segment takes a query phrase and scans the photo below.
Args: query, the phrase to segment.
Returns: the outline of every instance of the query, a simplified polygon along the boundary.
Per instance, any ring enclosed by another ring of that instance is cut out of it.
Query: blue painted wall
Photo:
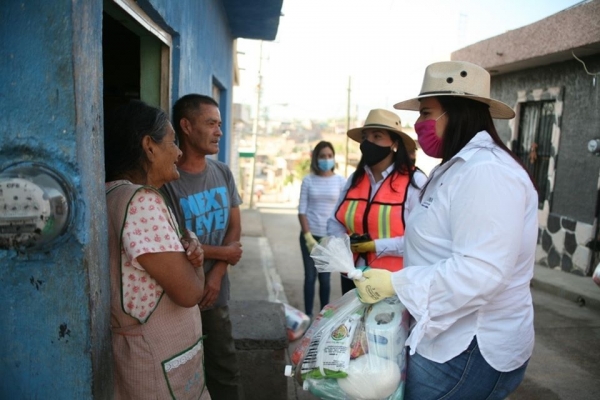
[[[150,15],[155,12],[163,18],[167,28],[175,30],[174,39],[172,67],[173,71],[173,83],[172,94],[173,102],[185,94],[196,93],[212,96],[213,81],[217,81],[224,88],[221,92],[220,105],[223,135],[220,145],[219,160],[228,162],[231,129],[230,112],[232,100],[233,72],[233,40],[223,6],[220,0],[199,1],[195,0],[180,0],[175,2],[168,0],[143,0],[139,2],[143,9]]]
[[[65,177],[74,191],[75,215],[71,229],[50,249],[19,254],[13,250],[0,250],[0,398],[102,399],[111,397],[112,381],[109,318],[109,287],[103,166],[102,51],[102,0],[2,0],[0,6],[0,170],[16,162],[33,161],[45,164]],[[228,161],[233,58],[232,39],[222,4],[219,0],[138,0],[139,4],[154,20],[174,35],[172,59],[172,99],[193,92],[211,95],[214,80],[222,84],[221,107],[225,136],[221,143],[220,160]]]
[[[0,4],[0,158],[0,169],[18,161],[33,161],[45,164],[64,176],[72,187],[76,201],[73,226],[59,244],[48,250],[19,254],[10,250],[0,250],[0,347],[0,398],[32,398],[83,399],[95,394],[101,399],[108,390],[102,383],[111,382],[111,371],[102,366],[110,363],[107,264],[105,206],[101,173],[103,166],[101,113],[102,109],[101,40],[101,1],[41,0],[1,1]]]

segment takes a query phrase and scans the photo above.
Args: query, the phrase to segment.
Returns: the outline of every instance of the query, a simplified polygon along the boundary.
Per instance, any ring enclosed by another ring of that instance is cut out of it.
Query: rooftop
[[[225,11],[230,24],[233,37],[238,38],[272,40],[276,38],[283,1],[284,0],[223,0]]]
[[[539,21],[474,44],[458,50],[451,54],[451,60],[458,60],[467,61],[480,65],[494,75],[550,64],[572,59],[574,54],[579,58],[600,53],[600,0],[588,0],[577,4],[571,7]]]

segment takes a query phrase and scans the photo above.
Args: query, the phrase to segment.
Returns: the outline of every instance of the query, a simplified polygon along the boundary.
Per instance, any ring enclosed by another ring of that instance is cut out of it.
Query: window
[[[140,99],[151,105],[162,108],[169,114],[170,104],[170,56],[172,41],[171,36],[154,23],[137,4],[134,0],[103,0],[103,54],[104,88],[104,109],[106,113],[115,107],[132,99]]]
[[[521,103],[520,112],[519,128],[516,146],[513,144],[513,150],[520,158],[533,179],[538,190],[539,201],[538,206],[539,210],[543,208],[544,201],[550,200],[548,173],[549,165],[552,154],[552,133],[555,120],[555,100],[549,100],[547,101],[530,101]]]
[[[227,110],[226,103],[228,102],[227,93],[222,84],[217,79],[213,77],[212,88],[211,92],[213,98],[219,105],[219,110],[221,114],[222,124],[221,128],[223,135],[220,139],[220,149],[229,149],[233,152],[233,148],[229,142],[231,138],[227,131],[229,127]],[[219,151],[215,158],[224,163],[229,163],[230,159],[230,155],[225,151]]]
[[[221,96],[221,88],[215,84],[213,82],[212,91],[212,96],[215,101],[220,104]]]

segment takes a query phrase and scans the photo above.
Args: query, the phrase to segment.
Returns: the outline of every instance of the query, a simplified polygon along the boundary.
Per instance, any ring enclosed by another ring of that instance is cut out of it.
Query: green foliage
[[[310,173],[310,166],[311,160],[309,159],[305,159],[300,161],[295,165],[295,174],[301,179],[302,179],[307,175]]]

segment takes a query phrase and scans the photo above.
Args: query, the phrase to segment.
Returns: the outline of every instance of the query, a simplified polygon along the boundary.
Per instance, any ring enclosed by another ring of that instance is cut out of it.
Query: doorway
[[[171,37],[148,17],[133,0],[105,0],[103,14],[103,41],[102,45],[104,90],[104,115],[108,114],[116,107],[133,99],[141,100],[149,104],[161,108],[170,115],[170,81]]]

